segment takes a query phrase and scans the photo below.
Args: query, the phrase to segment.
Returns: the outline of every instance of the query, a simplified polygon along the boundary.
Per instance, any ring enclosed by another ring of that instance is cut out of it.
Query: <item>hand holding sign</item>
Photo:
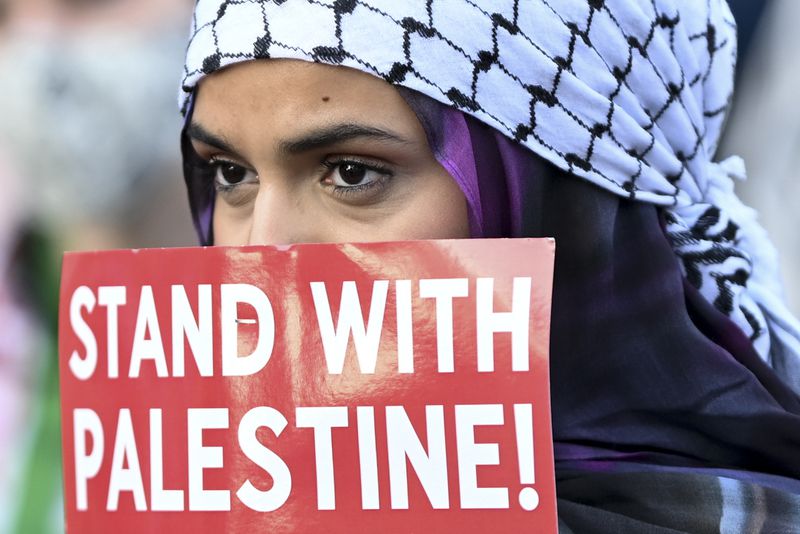
[[[145,525],[231,531],[261,524],[275,531],[349,532],[356,521],[367,531],[394,526],[407,532],[419,524],[436,531],[514,531],[522,525],[539,525],[542,531],[555,530],[555,502],[549,420],[547,338],[552,271],[552,242],[544,240],[465,241],[359,245],[307,245],[281,251],[272,248],[168,250],[71,255],[66,258],[62,288],[61,355],[67,519],[69,528],[82,532],[114,527],[139,531]],[[181,264],[196,265],[198,269],[178,269]]]

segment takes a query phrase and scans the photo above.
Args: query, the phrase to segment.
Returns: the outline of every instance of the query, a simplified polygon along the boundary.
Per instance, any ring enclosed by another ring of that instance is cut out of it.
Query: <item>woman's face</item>
[[[396,90],[386,82],[356,70],[292,60],[268,60],[241,63],[208,76],[200,86],[191,123],[187,131],[196,153],[214,169],[216,196],[213,225],[215,245],[228,245],[397,240],[469,237],[466,199],[453,179],[434,157],[418,118]]]

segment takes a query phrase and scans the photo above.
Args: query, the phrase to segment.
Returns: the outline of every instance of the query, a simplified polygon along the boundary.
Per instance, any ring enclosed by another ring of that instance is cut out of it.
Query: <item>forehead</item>
[[[228,133],[245,135],[252,131],[293,132],[341,121],[367,122],[378,127],[385,126],[409,135],[425,135],[415,114],[393,86],[378,78],[353,69],[295,60],[250,60],[221,70],[205,78],[199,86],[194,113],[195,120],[210,128],[237,131]]]

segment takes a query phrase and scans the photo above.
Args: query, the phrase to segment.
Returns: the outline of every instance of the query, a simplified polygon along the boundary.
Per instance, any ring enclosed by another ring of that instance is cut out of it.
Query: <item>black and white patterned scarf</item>
[[[179,103],[184,114],[194,88],[202,77],[224,66],[257,58],[292,58],[352,67],[420,92],[474,116],[554,164],[615,194],[665,207],[668,235],[689,281],[749,336],[763,359],[783,369],[800,369],[800,324],[786,308],[778,280],[776,254],[752,211],[740,203],[733,191],[733,179],[744,179],[744,165],[738,157],[715,163],[714,154],[731,97],[736,50],[734,21],[723,0],[199,0],[195,8]]]

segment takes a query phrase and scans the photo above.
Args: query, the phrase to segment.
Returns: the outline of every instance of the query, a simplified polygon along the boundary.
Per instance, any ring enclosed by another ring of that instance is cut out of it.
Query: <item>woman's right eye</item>
[[[227,160],[217,159],[212,159],[209,163],[214,170],[214,182],[217,189],[225,191],[230,190],[237,186],[248,183],[257,183],[257,176],[255,172],[241,165]]]

